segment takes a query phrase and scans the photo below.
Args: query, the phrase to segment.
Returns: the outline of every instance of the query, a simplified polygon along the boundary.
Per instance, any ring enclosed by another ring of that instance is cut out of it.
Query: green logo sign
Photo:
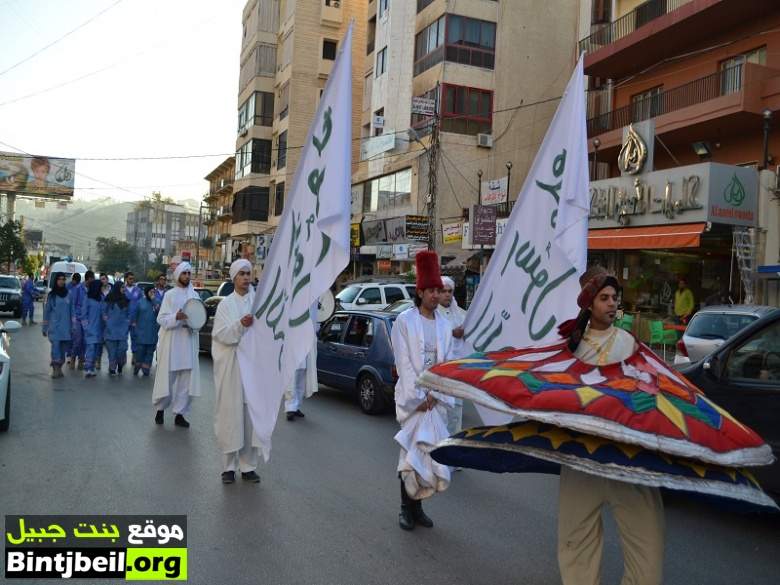
[[[726,187],[724,191],[724,200],[732,206],[737,207],[741,206],[746,196],[745,189],[735,172],[732,179]]]

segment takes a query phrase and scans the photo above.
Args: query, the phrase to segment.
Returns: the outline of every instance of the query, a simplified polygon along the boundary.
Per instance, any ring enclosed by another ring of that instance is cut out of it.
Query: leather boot
[[[423,526],[427,528],[433,527],[433,521],[425,513],[422,508],[422,500],[417,500],[413,502],[413,516],[415,523]]]
[[[402,529],[409,531],[414,529],[415,523],[413,511],[413,501],[406,492],[403,480],[400,481],[401,492],[401,510],[399,514],[399,524]]]

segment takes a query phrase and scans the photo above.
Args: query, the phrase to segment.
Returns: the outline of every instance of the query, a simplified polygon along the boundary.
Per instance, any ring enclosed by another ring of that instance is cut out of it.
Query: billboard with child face
[[[63,199],[71,199],[73,195],[75,172],[75,160],[33,155],[32,156],[15,153],[0,152],[0,193],[4,193]]]

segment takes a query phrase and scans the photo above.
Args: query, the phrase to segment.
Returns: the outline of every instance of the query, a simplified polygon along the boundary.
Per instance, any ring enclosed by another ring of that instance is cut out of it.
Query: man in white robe
[[[175,425],[186,428],[190,426],[184,415],[189,413],[192,397],[200,395],[199,364],[198,360],[199,348],[198,333],[188,326],[186,314],[182,310],[188,300],[200,298],[190,282],[191,268],[189,263],[183,262],[175,269],[173,277],[175,287],[166,293],[157,316],[157,322],[160,326],[157,353],[158,361],[153,392],[153,400],[156,411],[155,424],[164,424],[164,410],[170,406],[175,415]]]
[[[443,276],[442,280],[444,287],[442,288],[437,309],[437,316],[441,316],[449,322],[452,330],[453,338],[452,355],[454,359],[464,357],[467,352],[463,339],[463,325],[466,315],[466,311],[459,307],[457,301],[454,297],[454,282],[451,277]],[[455,398],[454,407],[447,410],[447,428],[450,436],[462,430],[463,401],[459,398]],[[458,467],[456,471],[462,469]]]
[[[433,521],[423,512],[421,500],[447,488],[450,481],[450,468],[434,461],[426,450],[448,436],[446,427],[447,409],[453,405],[453,399],[419,387],[415,382],[425,370],[438,363],[451,359],[452,331],[449,322],[436,314],[439,298],[439,290],[442,286],[437,255],[433,252],[423,251],[416,256],[417,276],[415,306],[398,315],[392,330],[391,338],[395,362],[399,377],[395,389],[396,416],[402,430],[394,437],[401,447],[397,469],[401,480],[401,511],[399,515],[399,526],[405,530],[411,530],[417,524],[427,527],[433,527]]]
[[[245,259],[239,259],[232,263],[229,273],[234,285],[234,292],[222,300],[217,308],[212,331],[212,347],[213,365],[216,393],[215,416],[215,431],[220,449],[223,454],[222,482],[228,484],[235,482],[236,469],[240,470],[243,480],[258,483],[260,478],[256,471],[258,463],[258,449],[262,445],[253,430],[240,373],[237,351],[241,338],[253,322],[252,309],[255,291],[251,285],[252,271],[251,263]]]

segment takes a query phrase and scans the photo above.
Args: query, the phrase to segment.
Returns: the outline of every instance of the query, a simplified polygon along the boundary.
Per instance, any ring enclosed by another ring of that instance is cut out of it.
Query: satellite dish
[[[335,311],[336,305],[335,298],[330,290],[326,290],[319,298],[317,308],[316,320],[318,323],[322,323],[331,317]]]

